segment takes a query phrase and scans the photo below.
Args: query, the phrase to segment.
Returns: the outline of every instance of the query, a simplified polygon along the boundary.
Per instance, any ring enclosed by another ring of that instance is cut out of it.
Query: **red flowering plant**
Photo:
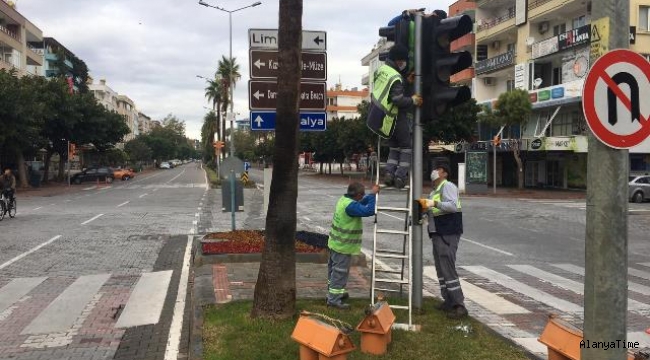
[[[228,232],[219,232],[207,234],[203,239],[202,244],[202,254],[232,254],[255,253],[261,253],[264,247],[265,241],[264,236],[264,232],[260,230],[237,230]],[[323,251],[322,247],[313,246],[297,239],[295,245],[296,253],[317,253]]]

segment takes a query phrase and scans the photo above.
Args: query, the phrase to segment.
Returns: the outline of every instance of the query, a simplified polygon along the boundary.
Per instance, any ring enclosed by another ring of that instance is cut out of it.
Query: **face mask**
[[[433,170],[435,171],[432,171],[431,175],[431,179],[432,181],[436,181],[439,177],[439,174],[437,170]]]
[[[405,70],[407,65],[406,62],[402,62],[403,65],[398,65],[398,69],[401,71]]]

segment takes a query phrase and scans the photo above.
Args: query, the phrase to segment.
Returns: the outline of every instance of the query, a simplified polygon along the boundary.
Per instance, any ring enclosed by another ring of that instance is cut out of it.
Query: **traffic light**
[[[470,16],[465,15],[447,18],[445,11],[437,10],[430,16],[426,16],[423,20],[423,73],[424,77],[423,86],[423,92],[425,99],[424,120],[434,120],[452,107],[468,101],[471,97],[471,90],[466,86],[450,86],[450,77],[455,74],[472,66],[473,60],[471,54],[466,51],[452,53],[450,49],[451,42],[473,31],[473,24]]]
[[[225,145],[226,144],[222,141],[215,141],[213,144],[213,146],[214,148],[219,150],[223,148]]]
[[[413,68],[414,50],[414,32],[415,26],[412,18],[407,11],[404,11],[398,20],[393,20],[389,23],[394,23],[393,25],[389,25],[385,27],[381,27],[379,30],[379,36],[384,37],[395,44],[401,44],[409,49],[409,61],[407,66],[411,69]],[[388,57],[388,52],[384,52],[379,55],[379,61],[385,61]]]

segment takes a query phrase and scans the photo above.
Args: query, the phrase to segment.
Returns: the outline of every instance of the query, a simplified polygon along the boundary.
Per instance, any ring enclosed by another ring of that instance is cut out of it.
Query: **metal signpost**
[[[275,131],[277,100],[277,78],[280,65],[278,61],[278,29],[249,29],[249,44],[250,48],[249,67],[250,71],[249,92],[250,123],[252,131]],[[325,82],[327,75],[326,32],[304,30],[302,34],[302,43],[300,119],[300,131],[325,131],[327,127],[327,117],[325,111],[327,104],[327,87]]]

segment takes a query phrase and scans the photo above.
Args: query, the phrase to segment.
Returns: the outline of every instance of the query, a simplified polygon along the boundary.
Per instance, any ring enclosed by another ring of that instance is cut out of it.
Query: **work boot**
[[[395,188],[400,189],[404,188],[406,184],[405,180],[403,178],[396,176],[394,178],[394,184]]]
[[[383,181],[388,187],[393,186],[394,178],[394,174],[390,172],[385,172],[384,175]]]
[[[452,310],[453,307],[448,303],[446,302],[442,302],[442,303],[436,306],[436,309],[440,311],[447,312],[451,310]]]
[[[466,308],[465,307],[461,305],[457,305],[447,312],[447,317],[451,319],[461,319],[468,316],[468,312]]]
[[[327,306],[328,307],[332,307],[341,310],[346,310],[350,308],[350,306],[351,305],[340,302],[338,303],[329,303],[328,301]]]
[[[349,298],[349,294],[350,293],[346,292],[342,294],[340,300],[343,301],[348,299]],[[326,301],[328,301],[330,300],[327,300],[327,296],[326,299]]]

